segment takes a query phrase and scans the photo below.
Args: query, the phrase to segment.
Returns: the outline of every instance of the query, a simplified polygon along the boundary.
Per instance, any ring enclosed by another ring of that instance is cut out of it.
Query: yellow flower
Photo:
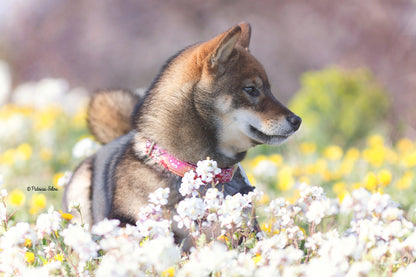
[[[8,202],[14,206],[22,206],[25,202],[26,197],[24,193],[20,190],[18,189],[14,189],[13,192],[12,190],[8,196]]]
[[[279,171],[277,177],[277,184],[278,188],[282,191],[286,191],[290,190],[293,186],[295,181],[294,182],[293,175],[293,171],[290,167],[286,166],[283,166]]]
[[[258,204],[262,205],[266,205],[268,204],[270,200],[269,196],[265,193],[264,193],[259,200]]]
[[[72,120],[74,127],[81,128],[82,128],[86,126],[87,118],[87,108],[83,107],[84,108],[79,109],[77,113],[76,113],[72,119]]]
[[[332,174],[330,170],[326,169],[321,173],[321,174],[324,181],[328,182],[334,179],[335,179],[333,174]]]
[[[332,190],[333,190],[335,194],[339,195],[340,194],[346,190],[346,186],[345,182],[338,182],[333,185]]]
[[[332,189],[336,194],[340,202],[341,203],[345,197],[345,196],[349,194],[348,189],[347,191],[347,187],[345,183],[346,182],[338,182],[334,184]]]
[[[271,224],[267,223],[263,223],[262,225],[261,223],[261,230],[270,235],[272,231],[272,224],[270,223]]]
[[[355,161],[359,159],[360,155],[360,151],[356,148],[351,148],[346,152],[345,156],[345,160],[346,159],[350,161]]]
[[[63,177],[65,175],[64,172],[59,172],[55,174],[54,173],[53,180],[53,185],[58,188],[59,188],[58,183],[59,179]]]
[[[248,179],[250,183],[250,184],[254,186],[256,183],[255,177],[254,176],[251,172],[247,172],[246,174]]]
[[[268,158],[264,155],[260,155],[256,156],[253,160],[252,158],[251,164],[252,169],[253,168],[257,166],[260,162],[267,159]]]
[[[31,264],[32,263],[35,261],[35,257],[34,253],[28,252],[26,252],[25,255],[25,260],[26,262]]]
[[[332,145],[325,148],[323,153],[324,157],[330,160],[336,161],[334,160],[339,160],[341,159],[343,155],[343,151],[341,147],[334,145]]]
[[[367,144],[372,148],[382,147],[384,144],[384,138],[380,135],[376,134],[367,138]]]
[[[303,155],[308,155],[313,154],[316,150],[316,144],[313,142],[305,142],[300,144],[300,150]]]
[[[32,245],[32,241],[31,240],[27,238],[26,240],[25,238],[25,244],[24,242],[25,247],[31,247]]]
[[[299,183],[304,183],[309,184],[311,183],[310,178],[309,178],[305,176],[301,176],[298,180],[299,180]]]
[[[328,169],[328,164],[326,160],[321,158],[322,159],[318,159],[315,164],[314,164],[310,173],[311,174],[320,173],[318,174],[324,175]]]
[[[377,187],[377,177],[375,173],[373,172],[368,172],[364,180],[365,188],[370,191],[375,191]]]
[[[255,264],[257,265],[262,259],[262,258],[261,254],[255,254],[257,255],[253,257],[252,260],[254,263]]]
[[[45,195],[43,194],[34,194],[31,199],[31,204],[30,213],[33,214],[37,214],[39,210],[41,210],[45,208],[47,203],[47,200]]]
[[[18,159],[26,161],[30,159],[32,155],[32,148],[28,143],[24,143],[20,145],[16,148],[16,154]]]
[[[411,186],[414,175],[414,173],[410,171],[407,171],[395,184],[396,188],[397,188],[400,190],[405,190],[409,188]]]
[[[58,212],[61,214],[61,215],[63,219],[70,221],[73,217],[73,215],[69,213],[64,213],[61,211]]]
[[[351,174],[354,168],[354,161],[350,159],[347,159],[343,160],[340,166],[339,171],[339,177],[344,176]]]
[[[377,175],[377,179],[380,185],[381,184],[382,186],[386,186],[391,183],[392,178],[392,174],[389,170],[385,169],[382,169]]]
[[[396,146],[399,151],[403,153],[406,153],[413,150],[414,149],[414,145],[412,141],[411,140],[406,138],[403,138],[398,141]]]
[[[62,262],[64,257],[62,254],[56,254],[53,258],[53,260]]]
[[[275,154],[271,155],[267,158],[271,161],[278,166],[280,166],[281,165],[283,161],[283,157],[279,154]]]
[[[416,166],[416,151],[411,151],[413,152],[409,152],[403,155],[403,164],[408,168],[410,168]]]
[[[228,237],[225,235],[221,235],[217,237],[217,240],[221,241],[225,243],[228,243],[229,241]]]
[[[162,272],[162,276],[165,277],[173,277],[175,274],[175,267],[171,266],[172,267],[169,267],[165,270]]]
[[[36,113],[34,117],[34,126],[35,130],[43,130],[50,129],[53,125],[55,122],[57,117],[62,113],[62,109],[58,106],[56,106],[50,105],[50,106]]]
[[[372,165],[376,167],[378,167],[382,166],[385,160],[386,154],[386,148],[382,146],[378,146],[378,147],[366,149],[363,152],[363,158]]]
[[[47,162],[51,160],[53,156],[52,150],[49,148],[42,148],[40,152],[40,154],[41,160]]]
[[[14,104],[7,104],[0,107],[0,120],[7,120],[13,116],[17,115],[30,116],[32,115],[33,109],[31,108],[22,106],[18,106]]]
[[[0,163],[11,166],[12,165],[15,163],[16,152],[15,149],[7,149],[0,157]]]
[[[352,189],[355,190],[360,188],[363,187],[363,184],[359,182],[354,183],[352,185]]]

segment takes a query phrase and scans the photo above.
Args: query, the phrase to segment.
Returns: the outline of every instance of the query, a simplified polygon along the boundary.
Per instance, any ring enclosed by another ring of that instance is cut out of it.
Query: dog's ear
[[[238,25],[241,29],[241,35],[237,43],[239,45],[248,51],[249,51],[249,46],[251,35],[251,28],[250,24],[246,22],[243,22]]]
[[[219,64],[227,62],[231,55],[235,47],[235,46],[241,35],[241,28],[238,24],[213,40],[220,40],[216,45],[212,53],[210,62],[212,68],[217,67]]]

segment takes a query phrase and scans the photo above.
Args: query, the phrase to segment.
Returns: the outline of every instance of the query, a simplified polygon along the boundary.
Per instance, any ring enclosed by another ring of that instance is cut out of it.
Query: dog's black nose
[[[287,117],[288,122],[289,122],[295,131],[299,128],[302,121],[302,120],[299,116],[295,115],[292,115]]]

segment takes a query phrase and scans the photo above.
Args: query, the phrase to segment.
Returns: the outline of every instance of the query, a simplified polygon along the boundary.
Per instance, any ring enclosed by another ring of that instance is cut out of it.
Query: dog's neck
[[[244,158],[246,153],[236,153],[235,157],[230,157],[222,153],[219,149],[217,139],[217,131],[212,123],[211,124],[198,114],[191,102],[190,104],[185,101],[193,101],[190,99],[176,99],[172,101],[154,99],[151,95],[150,99],[146,99],[141,111],[137,127],[142,137],[148,138],[156,143],[176,158],[190,163],[194,164],[209,157],[217,162],[219,167],[225,168],[230,167],[238,163]],[[154,100],[158,102],[155,106]]]
[[[191,164],[185,161],[180,160],[175,157],[159,146],[150,140],[146,140],[146,142],[136,146],[136,153],[140,156],[149,158],[177,176],[184,177],[187,172],[191,171],[198,172],[196,164]],[[235,166],[226,168],[219,168],[219,172],[214,176],[212,181],[215,183],[227,183],[231,181],[237,166],[236,164]]]

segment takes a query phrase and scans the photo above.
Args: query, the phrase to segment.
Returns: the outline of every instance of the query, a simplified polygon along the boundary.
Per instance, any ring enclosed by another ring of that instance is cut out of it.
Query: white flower
[[[38,216],[35,229],[39,238],[43,238],[45,235],[49,235],[56,231],[60,230],[61,226],[60,224],[61,222],[61,215],[57,212],[53,210],[52,206],[48,211],[48,213],[44,213]]]
[[[159,188],[154,192],[149,194],[149,202],[154,203],[152,204],[163,206],[167,204],[170,191],[170,189],[168,188]]]
[[[259,176],[261,178],[267,178],[265,179],[275,178],[276,175],[278,171],[278,166],[273,162],[267,159],[262,159],[253,169],[253,173],[255,176]]]
[[[110,220],[106,218],[105,219],[99,222],[93,226],[91,231],[93,234],[103,236],[110,235],[116,231],[120,223],[120,221],[116,219],[112,219]]]
[[[394,276],[397,277],[411,277],[416,276],[416,262],[410,264],[406,267],[402,267],[396,272]]]
[[[5,199],[3,198],[7,197],[8,194],[6,189],[2,189],[1,187],[2,187],[4,183],[4,179],[2,175],[0,173],[0,199]]]
[[[1,60],[0,61],[0,106],[1,106],[6,103],[8,97],[11,91],[11,84],[12,84],[11,80],[12,80],[9,67],[7,63]]]
[[[318,232],[307,238],[305,243],[305,247],[312,250],[312,251],[316,251],[319,248],[323,241],[323,237],[321,232]]]
[[[389,222],[397,220],[401,218],[403,214],[403,211],[395,207],[387,207],[382,213],[382,218],[385,222]]]
[[[70,201],[69,205],[68,206],[68,212],[71,212],[72,210],[76,210],[80,208],[80,202],[77,200],[73,200],[75,201]]]
[[[368,211],[370,212],[374,212],[378,214],[381,214],[388,206],[392,206],[393,208],[394,202],[393,202],[388,194],[383,194],[377,193],[373,194],[372,194],[368,202]]]
[[[147,205],[140,209],[138,216],[139,220],[137,221],[145,221],[151,218],[155,218],[153,217],[159,218],[161,215],[161,209],[160,205],[155,205],[151,203]]]
[[[178,222],[178,227],[182,229],[184,225],[187,229],[191,227],[191,222],[195,220],[201,219],[202,217],[205,213],[205,209],[206,207],[202,199],[194,197],[190,198],[186,198],[180,202],[179,203],[176,210],[177,211],[177,215],[175,215],[173,219]]]
[[[89,156],[95,153],[101,146],[101,145],[90,138],[84,138],[76,143],[76,144],[73,148],[72,153],[73,157],[77,158],[81,158]]]
[[[6,197],[7,197],[8,193],[6,189],[0,189],[0,198],[3,199]]]
[[[206,183],[210,183],[212,182],[214,177],[222,171],[217,166],[217,162],[209,159],[201,161],[198,161],[197,165],[196,172],[198,176],[202,181]]]
[[[206,204],[206,208],[211,211],[215,211],[219,210],[224,199],[224,196],[222,192],[215,188],[209,188],[206,193],[204,197],[204,203]]]
[[[273,251],[277,249],[283,249],[288,246],[289,240],[288,242],[288,237],[285,235],[279,234],[277,235],[273,235],[272,237],[263,239],[263,240],[258,241],[258,242],[251,251],[253,255],[257,254],[261,254],[263,258],[261,262],[262,263],[266,263],[269,259],[272,252]]]
[[[158,220],[148,219],[144,221],[140,221],[136,222],[137,228],[141,236],[145,237],[149,237],[153,238],[170,236],[171,221],[169,220]]]
[[[239,193],[232,196],[228,195],[225,199],[219,211],[219,218],[221,225],[229,229],[233,227],[240,227],[243,222],[245,215],[243,211],[246,208],[250,208],[251,206],[250,201],[248,200],[246,195],[244,196]]]
[[[290,240],[303,240],[304,238],[304,234],[297,225],[292,227],[286,229],[286,231],[287,235]]]
[[[302,184],[301,186],[300,199],[299,198],[300,203],[305,202],[309,202],[317,200],[321,200],[326,198],[322,187],[314,186],[309,186],[305,184]]]
[[[6,206],[2,203],[0,203],[0,224],[2,225],[5,220],[6,222],[7,218],[7,211]]]
[[[5,234],[1,236],[0,244],[0,248],[2,249],[6,249],[10,248],[24,244],[26,239],[29,239],[34,242],[36,237],[34,231],[31,229],[29,224],[25,222],[20,222],[13,226],[5,233]]]
[[[54,242],[50,242],[48,245],[44,246],[43,251],[44,255],[49,259],[50,259],[55,255],[57,254],[57,248],[55,243]]]
[[[280,267],[290,266],[294,264],[298,263],[303,256],[303,251],[300,250],[295,248],[295,247],[291,245],[283,249],[272,249],[269,253],[267,257],[267,261],[268,260],[270,265],[274,266],[276,269]]]
[[[180,257],[180,250],[177,245],[176,246],[172,237],[160,237],[160,238],[152,240],[145,241],[141,246],[140,251],[139,258],[142,264],[145,264],[148,268],[155,269],[157,273],[161,274],[164,270],[175,265],[179,261]]]
[[[184,196],[190,195],[197,196],[198,194],[198,190],[201,186],[205,185],[200,178],[198,178],[195,172],[191,170],[191,171],[185,173],[183,179],[182,177],[182,182],[179,191],[183,197]]]
[[[121,235],[120,236],[104,238],[100,241],[100,245],[105,252],[106,252],[102,259],[96,272],[96,276],[102,277],[105,276],[111,277],[112,276],[144,276],[144,274],[141,261],[140,261],[142,253],[140,252],[139,245],[135,239]]]
[[[329,199],[324,199],[326,200],[314,201],[308,206],[305,214],[306,218],[309,223],[319,224],[321,221],[325,216],[330,207],[330,203]]]
[[[92,239],[91,234],[84,230],[80,225],[74,225],[70,224],[66,229],[62,230],[60,234],[64,239],[64,243],[68,246],[72,247],[78,254],[81,260],[82,261],[86,261],[92,258],[97,257],[98,246]]]
[[[227,250],[226,246],[217,242],[215,242],[208,245],[198,249],[192,252],[189,258],[189,262],[186,263],[179,272],[178,276],[210,276],[214,272],[221,272],[225,270],[232,265],[232,261],[237,257],[236,252],[232,250]]]
[[[68,184],[72,177],[72,172],[68,171],[66,171],[62,177],[58,179],[57,186],[58,188],[62,188],[66,186]]]
[[[29,82],[18,86],[14,91],[12,95],[13,102],[19,105],[35,107],[37,109],[41,109],[46,107],[51,104],[59,104],[67,92],[69,88],[68,82],[66,80],[60,79],[45,78],[37,82]]]

